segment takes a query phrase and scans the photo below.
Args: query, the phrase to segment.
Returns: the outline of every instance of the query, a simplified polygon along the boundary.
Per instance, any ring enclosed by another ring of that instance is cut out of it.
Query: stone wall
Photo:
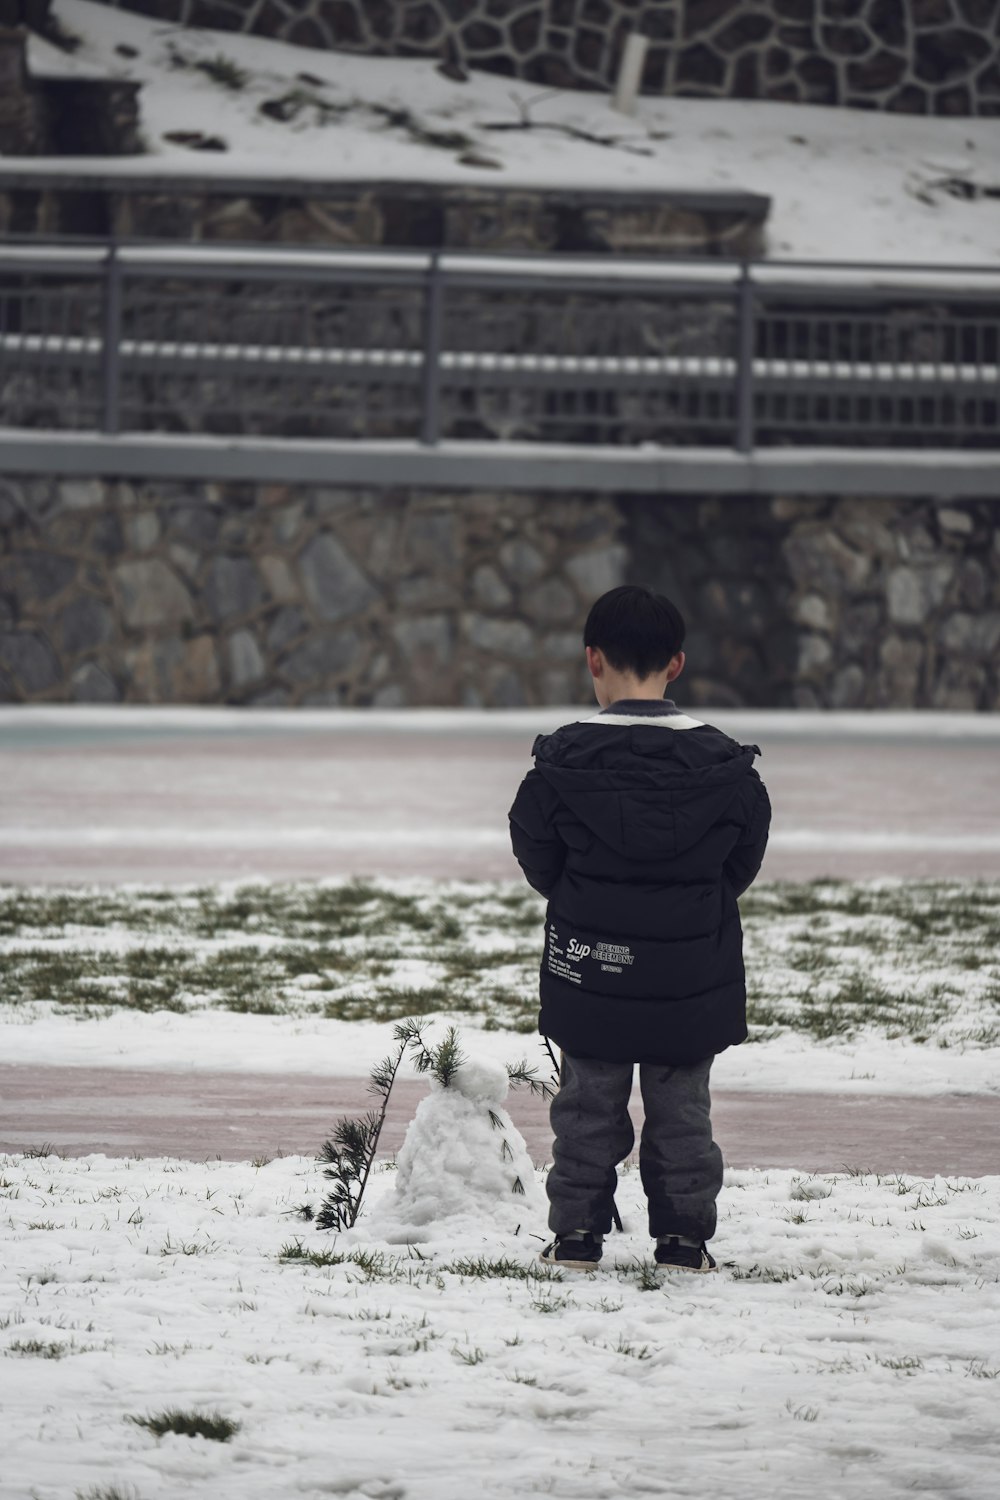
[[[27,74],[24,34],[0,27],[0,155],[38,154],[45,149],[47,142],[47,121],[39,91],[30,87]]]
[[[17,484],[0,480],[0,698],[23,700],[234,702],[264,704],[506,704],[568,700],[580,686],[580,615],[591,596],[619,582],[626,564],[617,509],[610,501],[467,493],[460,496],[313,488],[34,481]]]
[[[992,502],[939,502],[879,497],[726,497],[675,501],[633,497],[621,501],[632,579],[671,595],[690,621],[689,652],[697,703],[847,708],[912,707],[983,709],[1000,708],[1000,513]]]
[[[109,185],[45,170],[35,175],[41,186],[25,187],[19,173],[4,172],[0,158],[0,232],[43,235],[81,233],[211,243],[316,244],[342,248],[418,248],[525,252],[758,256],[765,251],[764,225],[771,205],[768,196],[736,190],[725,193],[665,189],[652,192],[509,189],[418,183],[255,182],[249,194],[246,182],[209,184],[204,178],[119,176]]]
[[[139,131],[139,84],[120,79],[79,76],[29,75],[27,64],[27,28],[3,25],[4,3],[0,0],[0,156],[135,155],[143,149]],[[45,30],[44,9],[34,16],[28,6],[24,21]]]
[[[451,76],[462,77],[468,68],[482,68],[549,86],[606,89],[613,87],[625,35],[635,27],[651,39],[642,87],[651,94],[774,99],[945,115],[1000,115],[997,0],[365,0],[105,0],[123,8],[185,24],[259,33],[307,46],[385,55],[441,57]]]
[[[644,582],[672,594],[689,618],[689,664],[679,698],[692,705],[1000,707],[1000,530],[989,502],[935,503],[886,499],[562,497],[545,494],[441,493],[304,487],[0,479],[0,700],[19,701],[227,702],[249,704],[455,705],[559,703],[588,696],[579,631],[592,598],[621,581]]]

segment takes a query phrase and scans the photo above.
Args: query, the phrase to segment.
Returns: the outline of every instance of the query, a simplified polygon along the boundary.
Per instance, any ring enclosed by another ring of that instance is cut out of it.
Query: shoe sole
[[[718,1265],[703,1265],[699,1267],[661,1263],[656,1263],[655,1268],[656,1273],[664,1273],[681,1272],[691,1274],[708,1274],[717,1272]]]
[[[539,1253],[538,1260],[544,1265],[561,1269],[569,1269],[592,1273],[599,1268],[599,1262],[571,1260],[550,1258]]]

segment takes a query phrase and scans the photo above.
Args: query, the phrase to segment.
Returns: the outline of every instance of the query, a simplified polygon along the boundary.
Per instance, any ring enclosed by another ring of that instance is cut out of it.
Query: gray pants
[[[655,1237],[676,1234],[700,1240],[710,1240],[716,1229],[716,1201],[724,1179],[722,1154],[712,1137],[708,1080],[713,1057],[688,1067],[640,1064],[640,1083],[645,1115],[640,1144],[640,1176],[648,1201],[650,1235]],[[635,1134],[628,1107],[635,1065],[573,1058],[563,1053],[559,1089],[549,1107],[554,1136],[553,1164],[545,1182],[550,1203],[549,1228],[558,1235],[584,1228],[606,1234],[612,1226],[612,1201],[617,1179],[616,1167],[633,1149]]]

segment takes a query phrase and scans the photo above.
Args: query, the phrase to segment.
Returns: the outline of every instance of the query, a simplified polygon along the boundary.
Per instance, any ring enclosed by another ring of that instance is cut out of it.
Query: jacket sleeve
[[[724,864],[723,872],[733,886],[737,896],[742,895],[755,879],[761,866],[767,844],[771,815],[771,807],[766,789],[756,770],[751,767],[743,796],[745,824],[737,842]]]
[[[533,769],[525,775],[509,813],[511,842],[514,854],[529,884],[543,896],[548,897],[561,874],[566,856],[566,846],[554,827],[553,818],[559,799],[538,771]]]

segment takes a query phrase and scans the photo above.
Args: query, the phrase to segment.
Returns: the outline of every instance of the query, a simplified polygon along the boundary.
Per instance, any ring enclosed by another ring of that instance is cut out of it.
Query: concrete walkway
[[[440,710],[368,711],[58,705],[0,707],[0,881],[188,882],[232,878],[308,878],[350,875],[412,875],[471,878],[520,876],[509,850],[506,815],[538,732],[590,713],[593,707],[484,712]],[[933,713],[826,713],[732,710],[704,716],[764,752],[758,764],[776,809],[763,877],[801,880],[819,876],[1000,877],[1000,716]]]
[[[358,1116],[372,1106],[363,1079],[294,1075],[0,1066],[0,1151],[21,1151],[46,1145],[63,1154],[166,1155],[192,1160],[219,1157],[238,1161],[282,1153],[314,1155],[341,1116]],[[1000,1098],[977,1096],[933,1097],[725,1093],[713,1093],[714,1130],[730,1167],[792,1167],[807,1171],[838,1171],[847,1167],[919,1175],[1000,1175]],[[520,1091],[509,1100],[512,1114],[536,1163],[550,1159],[551,1140],[545,1103]],[[382,1153],[395,1153],[426,1085],[403,1079],[395,1087],[381,1143]],[[632,1101],[632,1120],[642,1121],[639,1094]]]

